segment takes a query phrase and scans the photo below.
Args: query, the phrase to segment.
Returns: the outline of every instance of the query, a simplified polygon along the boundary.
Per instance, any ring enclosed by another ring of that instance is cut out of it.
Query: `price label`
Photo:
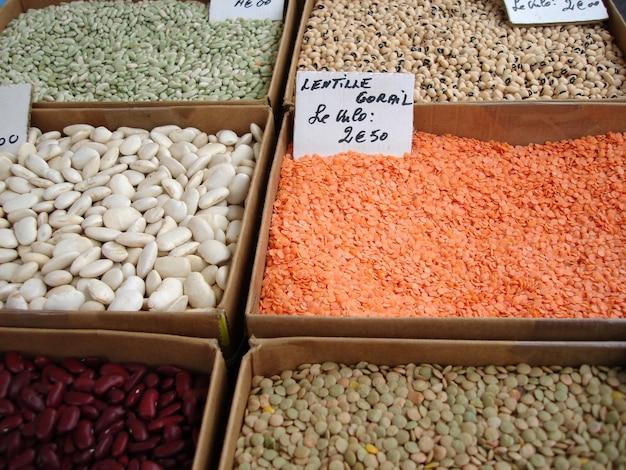
[[[241,18],[246,19],[257,19],[282,20],[284,12],[284,0],[211,0],[209,7],[209,21],[223,21],[229,19]]]
[[[0,85],[0,151],[16,154],[20,145],[26,141],[29,123],[30,110],[32,98],[32,84]]]
[[[415,78],[414,74],[401,73],[319,72],[298,72],[296,76],[296,85],[294,131],[294,158],[316,154],[322,156],[328,156],[352,150],[366,154],[381,154],[400,157],[411,150],[413,126],[413,94]]]
[[[578,22],[583,22],[602,21],[608,19],[608,12],[602,0],[505,0],[505,4],[508,16],[511,23],[518,24],[552,24]]]

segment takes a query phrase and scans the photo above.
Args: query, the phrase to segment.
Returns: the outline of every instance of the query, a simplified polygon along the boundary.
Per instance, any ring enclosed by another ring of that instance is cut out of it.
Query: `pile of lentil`
[[[237,19],[218,22],[208,22],[208,4],[196,1],[168,0],[145,0],[137,2],[118,0],[76,1],[29,10],[10,22],[0,36],[0,84],[31,83],[34,87],[34,102],[93,101],[168,101],[261,99],[268,91],[283,29],[283,21]]]
[[[374,317],[535,317],[558,318],[625,318],[626,292],[622,285],[626,274],[626,235],[624,213],[626,206],[626,134],[616,133],[522,146],[452,136],[414,132],[411,152],[402,158],[349,152],[325,158],[314,155],[295,160],[288,153],[284,158],[272,215],[260,303],[260,314]]]
[[[585,365],[578,367],[516,365],[473,367],[410,364],[392,367],[363,362],[351,366],[326,362],[302,365],[295,370],[286,370],[270,377],[257,376],[253,378],[235,457],[238,469],[263,468],[327,468],[331,470],[355,469],[478,468],[501,470],[514,468],[593,469],[626,466],[626,372],[623,368]]]
[[[626,79],[626,63],[605,23],[522,27],[514,26],[508,21],[503,2],[488,0],[416,0],[409,2],[382,2],[370,0],[359,2],[358,7],[350,0],[317,0],[308,19],[298,60],[298,70],[313,70],[375,72],[408,72],[416,75],[414,102],[450,101],[537,100],[566,99],[594,99],[617,98],[624,96],[623,86]]]

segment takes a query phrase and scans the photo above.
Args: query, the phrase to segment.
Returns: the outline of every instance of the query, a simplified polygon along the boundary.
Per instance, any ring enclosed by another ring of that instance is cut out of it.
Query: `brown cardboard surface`
[[[81,108],[87,106],[92,106],[116,108],[122,108],[133,105],[145,107],[158,106],[187,106],[191,104],[214,105],[227,103],[237,105],[268,105],[276,109],[282,102],[286,77],[292,52],[293,44],[300,17],[303,0],[291,1],[285,1],[284,26],[272,77],[266,96],[260,99],[254,100],[208,101],[172,101],[150,102],[41,102],[32,103],[34,108]],[[0,31],[4,29],[10,21],[29,9],[38,9],[67,2],[68,0],[8,0],[0,9]]]
[[[150,366],[170,364],[179,366],[195,373],[210,373],[210,383],[193,468],[197,470],[214,468],[220,453],[220,448],[217,444],[224,424],[225,412],[228,408],[225,404],[227,386],[226,379],[226,365],[216,340],[144,333],[118,332],[98,330],[52,330],[40,329],[4,328],[0,327],[0,353],[11,351],[18,351],[27,356],[45,354],[57,360],[70,356],[79,357],[97,356],[113,362],[138,362]]]
[[[626,342],[549,342],[479,341],[415,340],[349,338],[331,338],[294,337],[275,339],[264,339],[250,338],[251,349],[244,357],[241,364],[229,416],[219,470],[233,469],[235,449],[251,388],[252,379],[255,375],[270,376],[302,364],[329,361],[352,365],[362,361],[391,366],[413,363],[468,366],[501,365],[514,365],[518,364],[578,366],[582,364],[613,366],[626,364]]]
[[[280,167],[293,135],[293,115],[290,111],[284,118],[269,179],[246,310],[246,323],[249,334],[261,338],[296,336],[305,336],[481,339],[536,340],[626,340],[626,320],[558,319],[524,319],[502,318],[485,319],[451,318],[376,319],[370,318],[305,317],[259,314],[259,302],[272,212],[280,175]],[[452,104],[423,104],[414,106],[414,126],[416,130],[438,134],[451,134],[483,140],[503,141],[515,144],[541,143],[615,131],[626,132],[626,103],[524,103]]]
[[[315,0],[306,0],[298,24],[290,65],[288,70],[283,101],[283,106],[285,110],[290,110],[294,108],[295,104],[295,84],[298,60],[303,43],[303,39],[309,17],[315,4]],[[615,4],[614,0],[605,0],[604,3],[607,8],[609,16],[607,23],[609,30],[614,38],[616,44],[621,51],[626,54],[626,21],[620,14]],[[625,101],[622,97],[614,101]]]
[[[264,131],[264,140],[251,184],[238,246],[231,262],[231,270],[227,288],[219,305],[204,312],[94,312],[50,311],[24,312],[0,308],[0,326],[56,328],[93,328],[171,334],[212,338],[220,338],[226,354],[230,345],[243,341],[243,316],[253,257],[260,219],[259,215],[265,194],[267,175],[275,145],[276,135],[273,113],[268,106],[238,106],[221,105],[217,106],[187,106],[114,109],[102,108],[34,109],[31,115],[31,125],[38,127],[43,131],[60,130],[66,125],[80,123],[108,126],[111,130],[124,125],[149,129],[163,124],[175,124],[181,127],[195,127],[210,134],[226,128],[241,133],[249,132],[250,123],[257,123]],[[226,323],[230,327],[229,331],[222,329]]]

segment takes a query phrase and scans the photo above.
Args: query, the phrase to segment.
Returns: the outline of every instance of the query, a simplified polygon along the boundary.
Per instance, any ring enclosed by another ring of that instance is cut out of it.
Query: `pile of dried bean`
[[[408,2],[384,2],[369,0],[356,4],[348,0],[317,0],[308,21],[298,61],[298,70],[358,71],[363,72],[408,72],[416,75],[414,102],[456,101],[599,99],[623,97],[626,74],[626,63],[606,24],[518,27],[511,25],[507,20],[504,3],[490,0],[419,0]]]
[[[507,470],[515,468],[557,469],[582,468],[587,469],[618,468],[626,465],[626,371],[621,368],[583,365],[579,367],[540,367],[527,365],[471,367],[413,364],[391,367],[362,362],[353,366],[327,362],[320,364],[308,364],[267,377],[254,376],[237,445],[235,468],[242,470],[254,468],[280,468],[284,470],[323,468],[333,470],[377,468],[381,470],[444,468]]]
[[[0,467],[10,469],[29,468],[62,469],[170,469],[191,468],[200,428],[202,413],[208,390],[208,375],[192,375],[189,371],[169,365],[151,368],[135,363],[111,363],[95,357],[81,359],[70,357],[57,361],[43,355],[29,359],[16,352],[6,352],[0,362]]]

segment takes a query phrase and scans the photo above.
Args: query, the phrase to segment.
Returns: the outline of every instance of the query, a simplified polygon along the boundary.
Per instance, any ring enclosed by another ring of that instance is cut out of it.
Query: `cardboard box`
[[[192,338],[166,335],[95,330],[53,330],[30,328],[0,328],[0,354],[10,351],[19,351],[23,356],[32,357],[42,354],[50,356],[54,360],[60,360],[66,357],[99,357],[112,362],[135,362],[154,367],[161,365],[175,365],[196,374],[210,374],[210,382],[193,466],[193,470],[214,469],[221,451],[221,438],[225,424],[226,412],[230,403],[227,393],[226,366],[216,339]]]
[[[581,319],[449,318],[409,318],[395,319],[373,318],[350,318],[259,314],[259,305],[273,205],[278,187],[281,165],[293,136],[293,115],[289,112],[284,118],[269,179],[246,311],[246,322],[249,335],[261,338],[296,336],[322,336],[410,338],[489,339],[530,340],[626,340],[626,319],[606,320]],[[415,130],[437,134],[448,134],[479,139],[485,141],[494,140],[519,145],[576,138],[587,135],[626,131],[626,103],[526,103],[451,104],[423,104],[414,106],[414,126]]]
[[[295,93],[296,75],[298,68],[298,63],[303,44],[303,39],[311,13],[315,5],[315,0],[306,0],[300,17],[300,21],[295,38],[295,42],[286,81],[283,103],[285,110],[291,110],[295,105]],[[620,5],[620,0],[605,0],[604,3],[607,9],[609,16],[607,22],[607,26],[613,37],[617,46],[624,55],[626,55],[626,20],[616,5]],[[611,101],[626,101],[626,98],[619,98]],[[582,100],[574,100],[574,102],[579,102]],[[420,78],[416,76],[416,81]]]
[[[266,96],[253,100],[203,101],[199,100],[191,101],[126,102],[36,102],[32,104],[36,108],[77,108],[99,106],[117,108],[123,108],[134,105],[143,107],[158,106],[168,106],[213,105],[226,103],[240,105],[267,105],[276,109],[282,102],[286,77],[289,66],[293,44],[304,0],[285,1],[283,21],[284,25],[271,81]],[[40,9],[52,5],[67,3],[67,0],[7,0],[0,10],[0,31],[4,30],[9,22],[30,9]]]
[[[253,377],[257,375],[268,377],[286,370],[292,370],[300,365],[332,361],[350,366],[365,361],[379,365],[395,366],[411,363],[470,366],[530,364],[550,366],[554,365],[579,366],[583,364],[613,366],[623,366],[626,360],[626,342],[601,343],[589,342],[543,342],[412,340],[354,338],[322,338],[301,337],[297,338],[264,339],[250,338],[251,350],[242,358],[228,421],[219,470],[233,469],[237,441],[243,421]]]
[[[222,299],[216,308],[201,312],[127,312],[27,311],[0,309],[0,326],[52,328],[93,328],[195,336],[220,339],[226,356],[243,341],[243,317],[253,257],[260,220],[260,210],[264,199],[268,172],[276,141],[273,112],[268,106],[190,106],[113,109],[99,108],[45,109],[33,109],[30,123],[44,131],[61,130],[67,125],[81,123],[106,126],[110,129],[127,126],[149,129],[160,125],[175,124],[181,127],[195,127],[208,133],[213,133],[223,129],[232,129],[240,135],[249,131],[250,123],[257,123],[264,131],[264,138],[246,203],[241,233],[236,251],[231,261],[230,278]]]

